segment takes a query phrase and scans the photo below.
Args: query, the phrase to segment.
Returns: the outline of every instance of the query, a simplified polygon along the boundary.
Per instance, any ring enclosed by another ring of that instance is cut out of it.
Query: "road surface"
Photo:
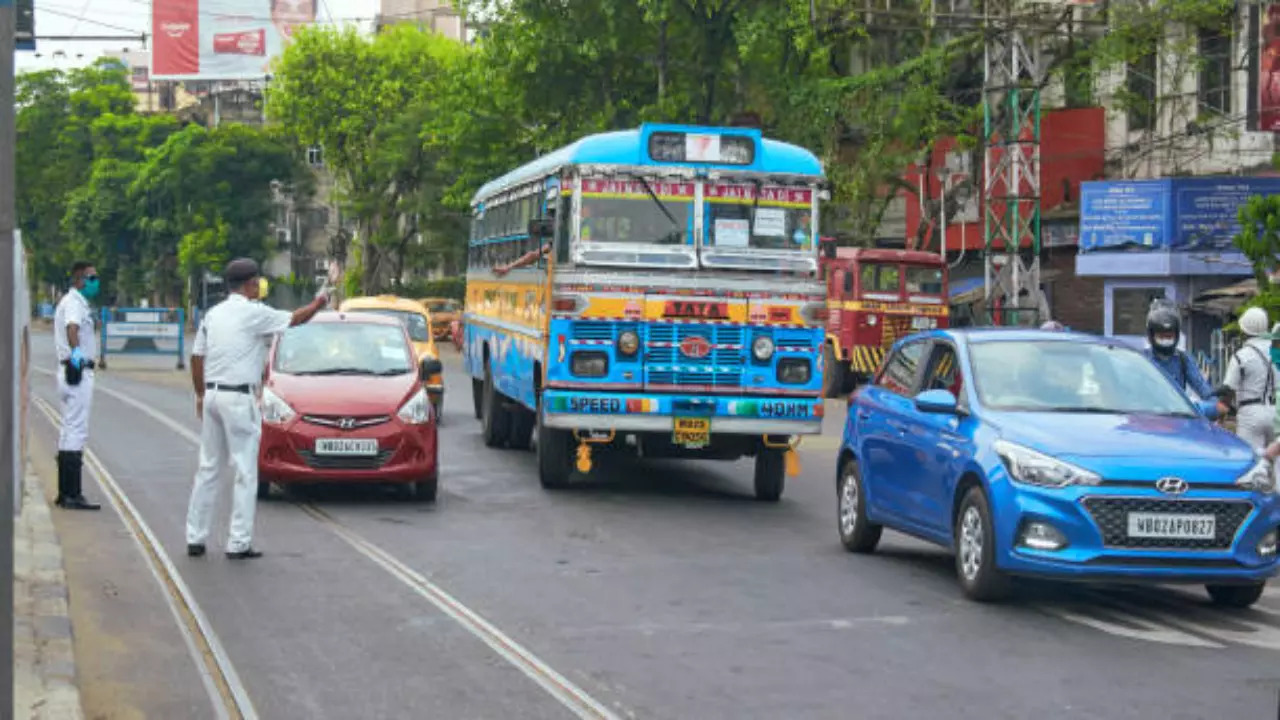
[[[167,364],[120,360],[98,376],[90,443],[93,456],[157,538],[256,717],[305,720],[367,718],[812,718],[1274,718],[1280,682],[1280,595],[1268,595],[1255,610],[1234,613],[1210,608],[1201,590],[1085,588],[1033,583],[1006,605],[978,605],[961,599],[947,554],[892,532],[872,557],[844,553],[835,529],[834,458],[841,415],[827,418],[827,435],[805,444],[802,476],[790,479],[782,503],[764,504],[751,500],[750,463],[604,462],[605,482],[553,493],[539,488],[532,453],[485,449],[470,411],[469,385],[451,348],[446,351],[447,385],[440,500],[434,505],[404,501],[391,492],[346,487],[294,493],[259,505],[256,543],[267,555],[258,561],[231,563],[218,551],[195,561],[184,556],[183,523],[199,433],[187,380]],[[57,514],[66,549],[86,702],[129,706],[132,716],[214,718],[231,691],[217,680],[201,679],[210,662],[172,607],[122,516],[106,506],[101,514]],[[38,365],[33,394],[56,407],[53,376]],[[36,405],[32,422],[41,448],[52,448],[53,426]],[[108,492],[89,476],[86,494],[104,502]],[[51,340],[40,336],[32,357],[51,357]],[[218,532],[225,529],[225,497]]]

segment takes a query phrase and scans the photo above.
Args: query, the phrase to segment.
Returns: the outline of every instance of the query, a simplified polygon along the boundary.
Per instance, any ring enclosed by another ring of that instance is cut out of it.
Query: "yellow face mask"
[[[259,287],[259,299],[265,299],[268,295],[270,286],[268,280],[264,277],[260,277],[258,281]]]

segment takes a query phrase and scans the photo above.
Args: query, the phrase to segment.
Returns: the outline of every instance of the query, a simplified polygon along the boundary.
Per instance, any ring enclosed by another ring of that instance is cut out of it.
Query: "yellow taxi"
[[[339,312],[367,312],[397,317],[406,327],[419,361],[425,358],[440,359],[432,332],[432,317],[424,305],[417,301],[393,295],[348,298],[339,305]],[[425,385],[438,419],[442,417],[444,388],[443,376],[441,372],[427,378]]]
[[[430,314],[432,323],[431,327],[433,337],[437,340],[449,338],[453,321],[459,319],[462,309],[462,303],[455,299],[438,297],[421,298],[420,301]]]

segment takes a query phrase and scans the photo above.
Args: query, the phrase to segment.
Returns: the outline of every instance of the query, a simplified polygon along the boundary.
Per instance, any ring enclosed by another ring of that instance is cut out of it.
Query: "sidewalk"
[[[77,685],[72,631],[62,550],[53,524],[49,506],[39,479],[28,465],[23,486],[22,512],[15,525],[14,540],[14,691],[16,720],[80,720],[84,717]]]

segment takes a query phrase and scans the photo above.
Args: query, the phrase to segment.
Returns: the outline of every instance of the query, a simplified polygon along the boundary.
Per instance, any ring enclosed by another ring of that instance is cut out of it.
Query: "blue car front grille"
[[[1083,504],[1102,533],[1105,546],[1114,548],[1135,549],[1168,549],[1223,550],[1230,549],[1238,530],[1253,509],[1252,503],[1244,500],[1228,501],[1206,501],[1151,498],[1128,498],[1090,497],[1083,500]],[[1130,537],[1128,533],[1128,515],[1133,512],[1215,516],[1215,536],[1211,539],[1175,539]]]

